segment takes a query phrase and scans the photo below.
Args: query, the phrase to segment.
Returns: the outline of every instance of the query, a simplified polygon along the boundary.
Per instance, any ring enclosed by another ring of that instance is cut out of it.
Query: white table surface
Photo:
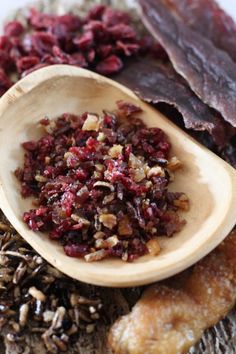
[[[26,4],[31,3],[33,3],[33,0],[29,1],[30,0],[0,0],[0,21],[3,21],[9,13],[13,10],[23,6]],[[225,10],[236,20],[236,0],[218,0],[218,1]],[[180,1],[182,0],[178,0]]]

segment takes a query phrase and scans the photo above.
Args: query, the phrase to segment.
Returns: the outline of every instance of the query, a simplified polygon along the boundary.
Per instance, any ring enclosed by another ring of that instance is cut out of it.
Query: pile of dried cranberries
[[[25,151],[24,167],[14,172],[21,183],[23,197],[35,196],[37,208],[24,214],[23,219],[33,231],[49,232],[50,237],[61,242],[67,255],[73,257],[84,257],[86,261],[95,261],[110,256],[118,257],[125,261],[132,261],[138,257],[148,253],[155,255],[160,252],[158,236],[171,236],[183,227],[184,222],[177,213],[178,209],[188,210],[189,202],[186,194],[169,192],[168,185],[173,178],[173,172],[182,165],[176,157],[169,158],[170,145],[164,132],[157,128],[147,128],[137,115],[141,113],[141,108],[119,100],[117,110],[113,112],[104,111],[102,115],[87,113],[77,116],[70,114],[64,114],[55,120],[43,119],[40,123],[47,133],[39,140],[22,143]]]
[[[57,64],[67,64],[87,68],[104,75],[110,75],[118,72],[122,69],[125,58],[150,49],[155,51],[156,55],[163,55],[164,51],[159,45],[153,45],[151,38],[139,38],[137,33],[128,14],[103,5],[94,5],[84,18],[70,13],[62,16],[48,14],[40,12],[32,8],[27,17],[27,23],[22,23],[18,21],[8,22],[5,26],[4,31],[4,35],[0,37],[0,96],[13,84],[12,77],[12,73],[18,79],[37,69],[50,65]]]

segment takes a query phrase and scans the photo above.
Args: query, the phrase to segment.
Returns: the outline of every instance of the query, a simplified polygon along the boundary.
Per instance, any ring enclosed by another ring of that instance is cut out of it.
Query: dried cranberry
[[[94,5],[90,10],[88,14],[88,18],[91,19],[97,20],[101,20],[101,18],[106,8],[105,5],[100,5],[101,4],[97,5]]]
[[[126,116],[128,117],[138,113],[141,113],[142,111],[142,109],[138,106],[135,105],[131,103],[120,100],[120,101],[117,102],[118,109]],[[129,146],[129,149],[131,149],[131,146]]]
[[[29,18],[29,22],[32,27],[38,30],[46,29],[51,26],[55,23],[56,17],[52,15],[47,14],[40,12],[34,8],[33,7],[30,11]]]
[[[74,32],[79,31],[83,22],[80,18],[79,16],[72,14],[64,14],[66,15],[58,16],[55,19],[55,23],[63,26],[66,32]]]
[[[52,53],[52,49],[54,45],[58,45],[57,37],[49,33],[40,32],[36,32],[34,33],[26,36],[23,41],[23,47],[26,52],[32,55],[33,54],[37,54],[41,56],[42,56],[48,53]]]
[[[77,47],[83,51],[85,50],[86,51],[91,48],[91,47],[94,43],[94,36],[92,31],[87,31],[81,36],[76,37],[73,42],[75,43]]]
[[[102,17],[102,21],[108,26],[113,26],[121,23],[128,24],[131,22],[131,18],[130,18],[129,14],[123,12],[116,9],[110,8],[112,7],[107,7],[103,13]]]
[[[161,47],[149,39],[140,40],[137,36],[136,32],[132,26],[130,16],[126,13],[111,8],[104,5],[95,5],[84,18],[69,13],[62,16],[54,15],[43,13],[35,9],[30,10],[28,18],[29,29],[24,27],[19,21],[8,22],[4,28],[5,35],[0,37],[0,66],[4,71],[10,75],[14,73],[18,74],[18,78],[23,77],[34,71],[49,65],[60,64],[66,64],[89,68],[105,75],[111,75],[121,70],[123,66],[123,58],[137,54],[141,49],[145,48],[146,52],[154,52],[153,47],[161,59],[164,52]],[[10,85],[0,84],[0,94],[3,94]],[[4,77],[1,81],[7,81]]]
[[[116,43],[116,50],[119,52],[123,52],[121,53],[128,57],[132,55],[137,54],[140,49],[140,45],[135,43],[126,43],[120,40],[119,39]]]
[[[118,39],[134,40],[136,38],[136,34],[133,28],[130,26],[123,23],[120,23],[110,27],[109,26],[109,30],[108,30],[111,35],[115,40]]]
[[[75,200],[75,195],[72,193],[68,191],[63,194],[61,203],[62,207],[65,211],[67,216],[70,217],[72,212],[72,207]]]
[[[26,56],[17,60],[16,65],[19,72],[24,72],[22,71],[28,70],[33,67],[34,67],[40,63],[40,61],[38,57],[34,56]]]
[[[72,65],[78,66],[86,68],[88,65],[86,60],[84,56],[82,55],[84,54],[78,53],[73,53],[75,54],[71,54],[69,58],[69,64]]]
[[[87,55],[87,59],[89,63],[93,63],[95,59],[96,55],[96,53],[94,49],[90,49]]]
[[[22,145],[25,150],[31,151],[35,151],[38,147],[38,142],[34,141],[27,141],[29,142],[24,142]]]
[[[84,244],[69,244],[71,245],[66,245],[64,248],[64,250],[67,256],[72,257],[83,257],[89,252],[89,248],[88,245]]]
[[[6,36],[0,36],[0,50],[3,50],[7,52],[8,54],[11,48],[12,48],[12,44],[10,38]]]
[[[93,20],[89,22],[84,26],[84,31],[91,31],[96,39],[102,39],[103,41],[108,40],[108,33],[105,25],[100,21],[97,21]]]
[[[110,75],[116,73],[122,69],[123,65],[123,63],[120,58],[115,55],[112,55],[108,57],[100,62],[96,67],[96,71],[101,74],[106,75]]]
[[[84,170],[80,168],[76,170],[76,177],[77,177],[79,181],[84,181],[88,178],[88,174],[87,171]]]
[[[100,45],[97,49],[97,53],[101,58],[105,58],[111,54],[112,50],[112,45],[108,44],[102,44],[104,45]]]
[[[18,21],[11,21],[13,22],[8,22],[4,27],[4,34],[9,37],[16,37],[21,36],[24,31],[25,30],[23,25]]]
[[[8,70],[12,68],[13,66],[14,68],[14,64],[8,53],[2,50],[0,50],[0,67],[5,70],[7,71]]]

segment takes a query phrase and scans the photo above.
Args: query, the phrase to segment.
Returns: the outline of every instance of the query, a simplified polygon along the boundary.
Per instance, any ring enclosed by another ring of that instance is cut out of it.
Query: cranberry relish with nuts
[[[23,168],[18,168],[15,173],[21,184],[22,197],[35,196],[37,208],[24,213],[23,219],[33,231],[49,232],[50,239],[57,240],[63,245],[65,253],[71,257],[83,257],[87,261],[97,261],[110,256],[118,257],[125,261],[131,261],[145,254],[157,255],[160,251],[158,236],[171,236],[182,228],[185,223],[178,214],[179,209],[187,211],[190,203],[184,193],[168,191],[168,185],[173,179],[173,172],[181,166],[181,162],[175,157],[169,158],[170,144],[164,132],[157,128],[148,128],[137,116],[142,110],[130,103],[118,101],[118,111],[110,112],[104,111],[102,115],[87,113],[80,115],[64,114],[55,120],[43,119],[40,123],[47,133],[39,140],[22,143],[25,151]]]

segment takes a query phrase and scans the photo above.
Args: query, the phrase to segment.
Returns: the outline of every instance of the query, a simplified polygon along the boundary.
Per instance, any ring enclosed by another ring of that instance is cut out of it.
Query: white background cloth
[[[0,3],[0,21],[2,22],[13,10],[23,6],[29,3],[33,3],[33,1],[25,0],[2,0]],[[236,0],[218,0],[218,1],[221,5],[235,20],[236,22]]]

